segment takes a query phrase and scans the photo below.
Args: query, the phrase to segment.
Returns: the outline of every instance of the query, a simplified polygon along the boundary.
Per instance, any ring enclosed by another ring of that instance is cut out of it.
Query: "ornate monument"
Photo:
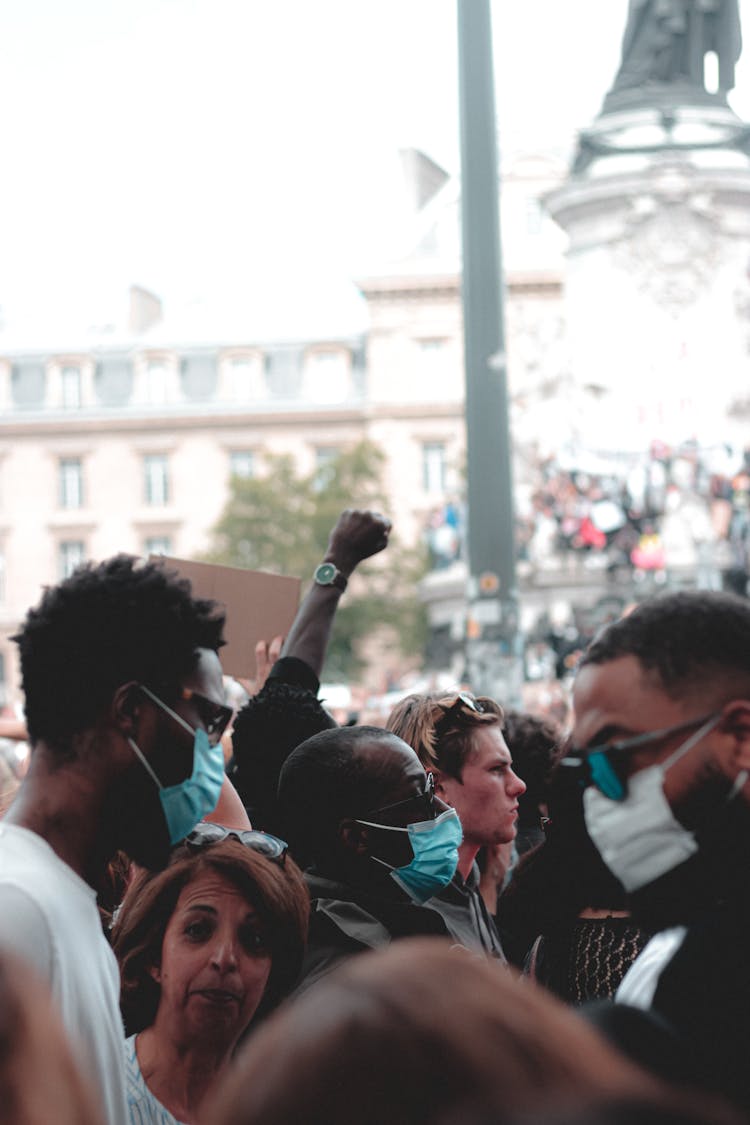
[[[577,384],[591,390],[591,422],[599,448],[646,449],[651,441],[732,441],[732,406],[749,397],[750,375],[743,308],[748,308],[750,248],[750,128],[727,104],[742,43],[737,0],[630,0],[619,68],[597,119],[581,132],[568,182],[546,199],[549,211],[569,236],[566,296],[571,369]],[[707,88],[705,59],[715,54],[716,89]]]
[[[669,101],[726,104],[726,95],[734,86],[734,68],[742,49],[738,0],[630,0],[627,23],[623,39],[621,65],[605,102],[605,113],[627,105],[653,105],[656,97]],[[715,53],[718,63],[718,90],[710,93],[705,86],[705,58],[708,53]]]
[[[727,95],[734,87],[736,64],[742,48],[738,0],[629,0],[628,19],[623,38],[620,66],[595,124],[581,133],[573,172],[580,173],[598,156],[629,152],[731,147],[750,155],[750,126],[740,120],[728,106]],[[644,121],[643,114],[656,117],[657,129],[647,138],[642,134],[634,138],[626,125]],[[715,58],[716,89],[708,90],[706,82],[706,59],[712,54]],[[677,127],[700,121],[704,127],[702,132]],[[624,120],[625,129],[620,128],[622,114],[640,115]]]

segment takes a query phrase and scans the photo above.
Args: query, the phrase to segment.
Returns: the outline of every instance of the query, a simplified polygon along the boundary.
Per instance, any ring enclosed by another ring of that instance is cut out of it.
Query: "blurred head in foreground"
[[[658,1082],[614,1051],[593,1029],[546,993],[532,985],[522,986],[508,973],[440,939],[403,940],[384,950],[357,957],[277,1012],[242,1049],[221,1090],[211,1118],[218,1125],[281,1125],[302,1119],[310,1125],[348,1125],[355,1118],[359,1125],[423,1125],[480,1104],[498,1122],[513,1114],[604,1098],[658,1095]]]

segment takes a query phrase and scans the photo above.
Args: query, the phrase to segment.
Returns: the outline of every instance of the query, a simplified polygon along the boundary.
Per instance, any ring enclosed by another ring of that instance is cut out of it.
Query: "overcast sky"
[[[138,281],[174,301],[192,293],[241,284],[244,277],[268,269],[355,274],[386,241],[397,190],[396,151],[414,144],[451,169],[457,164],[456,0],[6,0],[0,7],[0,132],[4,165],[0,177],[0,304],[8,311],[39,308],[56,294],[61,303]],[[495,0],[493,11],[499,128],[504,146],[568,150],[575,130],[595,117],[617,67],[628,0]],[[740,64],[733,107],[750,119],[750,0],[740,0],[749,51]]]

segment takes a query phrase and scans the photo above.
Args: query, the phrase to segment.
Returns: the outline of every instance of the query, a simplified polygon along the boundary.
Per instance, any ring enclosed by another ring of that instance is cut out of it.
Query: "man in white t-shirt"
[[[108,863],[119,848],[144,867],[160,867],[167,861],[170,847],[215,807],[224,781],[220,737],[232,714],[224,702],[223,681],[217,651],[222,643],[223,616],[212,602],[192,598],[189,585],[158,566],[120,555],[99,565],[81,568],[57,587],[46,590],[38,606],[30,611],[18,635],[28,728],[32,751],[29,771],[0,828],[0,950],[8,947],[29,960],[51,989],[82,1070],[98,1095],[109,1125],[125,1125],[124,1042],[119,1010],[119,976],[116,961],[103,933],[96,901],[97,889],[105,887]]]

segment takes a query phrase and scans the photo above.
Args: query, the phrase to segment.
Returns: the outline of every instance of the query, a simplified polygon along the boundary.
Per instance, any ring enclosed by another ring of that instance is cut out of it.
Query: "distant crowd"
[[[713,567],[721,571],[748,572],[750,545],[750,451],[738,453],[726,447],[705,451],[692,442],[674,450],[655,442],[646,458],[624,458],[620,464],[595,461],[586,469],[562,468],[552,458],[536,466],[537,485],[529,490],[520,514],[518,527],[520,558],[535,567],[563,566],[574,557],[592,559],[614,576],[621,572],[636,576],[648,574],[664,576],[667,571],[689,568],[693,571]]]

